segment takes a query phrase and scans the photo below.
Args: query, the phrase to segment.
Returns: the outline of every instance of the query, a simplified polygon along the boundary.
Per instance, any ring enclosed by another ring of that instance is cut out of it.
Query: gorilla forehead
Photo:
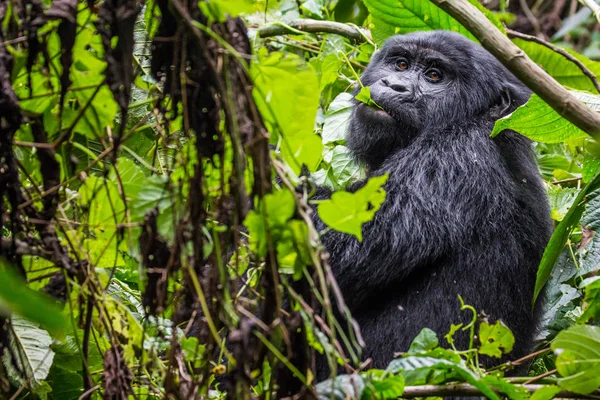
[[[449,31],[423,31],[394,36],[388,39],[383,46],[384,51],[390,52],[399,51],[404,51],[414,56],[425,59],[428,58],[435,58],[447,61],[447,64],[455,66],[459,68],[471,68],[476,64],[503,69],[503,66],[488,52],[479,45],[460,34]]]

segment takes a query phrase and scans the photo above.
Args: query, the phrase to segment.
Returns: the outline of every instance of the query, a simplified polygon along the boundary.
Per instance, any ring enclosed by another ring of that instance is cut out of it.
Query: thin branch
[[[342,23],[330,21],[323,21],[308,19],[291,21],[289,24],[277,23],[258,29],[258,37],[263,38],[288,34],[309,33],[327,33],[336,34],[347,38],[357,43],[363,43],[371,40],[370,32],[365,30]]]
[[[590,9],[595,16],[598,21],[599,23],[600,21],[600,5],[599,5],[593,0],[579,0],[579,2]]]
[[[565,58],[574,63],[582,72],[582,73],[588,77],[598,92],[600,94],[600,83],[594,73],[587,68],[583,63],[571,54],[565,50],[555,45],[544,40],[534,36],[521,33],[513,30],[507,29],[507,33],[509,37],[518,38],[528,41],[534,42],[544,46],[561,55]]]
[[[528,57],[526,53],[515,45],[511,40],[498,30],[494,24],[474,6],[466,0],[430,0],[435,4],[448,13],[464,26],[479,40],[481,44],[510,70],[518,78],[562,116],[596,139],[600,139],[600,114],[592,110],[579,100]]]
[[[48,252],[37,246],[33,246],[23,241],[15,239],[9,238],[0,238],[0,248],[3,254],[8,253],[12,251],[17,255],[26,256],[37,256],[48,260],[52,260],[52,255]]]
[[[436,385],[410,386],[405,387],[401,397],[403,398],[434,397],[459,396],[474,396],[478,397],[483,396],[482,392],[476,387],[465,383],[460,383],[456,384]],[[584,395],[566,391],[562,391],[555,395],[556,398],[596,399],[600,396],[600,392],[595,392],[590,395]],[[523,388],[529,392],[532,393],[548,385],[532,384],[524,384],[515,386]]]

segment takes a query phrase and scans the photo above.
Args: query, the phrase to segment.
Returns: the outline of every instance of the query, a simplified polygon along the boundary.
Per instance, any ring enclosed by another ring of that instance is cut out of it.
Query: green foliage
[[[255,84],[254,97],[272,136],[272,143],[280,144],[283,158],[298,173],[304,163],[310,170],[314,170],[321,157],[322,144],[318,136],[313,133],[314,123],[319,101],[319,83],[314,68],[295,55],[275,52],[270,53],[263,47],[258,52],[258,57],[256,62],[252,64],[251,76]]]
[[[388,179],[388,174],[370,178],[364,186],[353,193],[347,192],[334,192],[330,199],[321,201],[318,207],[319,215],[323,222],[333,229],[353,235],[360,241],[362,241],[362,225],[371,220],[385,199],[386,194],[382,187]]]
[[[107,58],[99,30],[99,11],[82,1],[78,6],[68,87],[61,80],[65,51],[64,20],[39,18],[34,37],[11,30],[29,28],[28,21],[13,9],[19,5],[11,1],[0,18],[3,47],[13,58],[10,81],[26,119],[11,138],[18,168],[19,203],[15,206],[3,191],[3,236],[36,249],[35,253],[20,255],[28,247],[2,247],[0,278],[0,313],[10,319],[9,350],[3,353],[2,364],[13,390],[25,386],[22,396],[76,400],[89,383],[100,398],[112,371],[132,372],[131,398],[157,398],[163,395],[186,397],[181,391],[193,382],[209,382],[198,389],[212,398],[225,398],[213,378],[234,365],[230,343],[217,350],[218,360],[209,349],[232,337],[245,345],[242,354],[268,354],[263,363],[251,371],[251,384],[241,393],[273,398],[279,372],[289,367],[288,342],[293,335],[306,335],[307,343],[330,360],[359,366],[354,337],[339,327],[329,306],[320,315],[314,305],[331,304],[333,294],[314,228],[307,224],[309,186],[299,174],[303,165],[311,172],[309,180],[336,190],[331,199],[318,202],[318,213],[328,227],[362,239],[362,225],[373,220],[384,201],[387,176],[373,177],[355,191],[343,191],[366,176],[345,145],[353,104],[358,100],[376,108],[367,88],[351,94],[377,45],[354,43],[336,34],[308,34],[259,39],[252,28],[270,23],[284,24],[298,18],[343,21],[369,28],[378,45],[393,34],[436,29],[451,30],[476,39],[454,19],[427,0],[299,0],[202,0],[188,6],[208,16],[207,36],[216,50],[204,68],[214,65],[218,74],[232,65],[249,71],[249,78],[231,85],[230,74],[221,78],[232,98],[196,83],[198,59],[188,62],[198,48],[192,39],[181,56],[187,62],[153,78],[149,58],[163,38],[151,45],[162,16],[156,1],[149,0],[135,25],[133,94],[126,121],[121,115],[106,78]],[[544,254],[536,283],[536,297],[546,285],[540,340],[551,341],[554,352],[536,358],[531,369],[538,375],[557,368],[560,377],[531,395],[532,400],[548,400],[563,390],[589,394],[599,387],[600,335],[596,326],[576,325],[600,320],[600,196],[600,152],[587,136],[534,95],[528,103],[495,124],[493,136],[508,128],[535,140],[539,167],[547,184],[553,219],[560,222]],[[526,390],[501,375],[507,365],[485,372],[479,357],[504,357],[519,340],[499,321],[482,321],[473,307],[460,303],[472,318],[469,323],[454,322],[445,336],[449,348],[439,347],[438,334],[424,327],[406,353],[383,370],[372,369],[315,384],[311,371],[300,370],[321,399],[395,399],[403,395],[406,386],[467,382],[490,398],[527,399]],[[600,111],[600,98],[588,77],[566,58],[539,44],[518,39],[513,41],[550,74],[592,109]],[[269,156],[279,177],[269,194],[248,199],[245,194],[261,192],[254,151],[263,119],[274,151]],[[255,56],[248,60],[225,45],[225,30],[212,22],[225,21],[227,16],[244,16],[252,25],[250,37]],[[224,152],[199,159],[201,132],[193,132],[189,124],[215,110]],[[209,92],[216,100],[216,110],[201,109],[184,101],[178,104],[164,79],[169,76],[184,98],[189,91]],[[178,319],[182,297],[201,318],[203,339],[211,335],[211,346],[189,335],[190,321]],[[66,278],[64,309],[59,309],[43,293],[56,271]],[[250,120],[230,113],[245,102],[237,86],[251,86],[258,113]],[[595,74],[600,75],[600,64],[573,50],[567,50]],[[499,14],[485,10],[477,0],[469,0],[502,31]],[[175,18],[182,27],[171,45],[190,35],[184,19]],[[49,182],[45,149],[58,164]],[[148,315],[147,298],[160,300],[158,315]],[[117,346],[124,351],[118,366],[107,357]],[[456,349],[458,335],[468,335],[470,348]],[[40,123],[47,138],[34,136],[34,123]],[[47,221],[39,218],[49,205],[56,208]],[[258,350],[253,346],[262,330],[265,348]],[[43,2],[45,16],[60,2]],[[347,354],[338,354],[337,343],[350,348]],[[290,306],[285,315],[278,313],[282,303]],[[28,60],[36,45],[43,50]],[[27,281],[16,272],[22,267]],[[155,215],[156,233],[150,224]],[[169,251],[163,260],[159,250]]]
[[[597,372],[600,368],[600,328],[595,326],[589,326],[581,325],[572,327],[559,333],[551,345],[552,349],[557,353],[556,367],[561,377],[558,382],[561,387],[567,390],[583,394],[588,394],[597,389],[600,385],[600,377]]]
[[[460,33],[473,40],[475,39],[473,35],[453,18],[439,8],[428,0],[365,0],[365,4],[371,13],[373,28],[372,30],[374,38],[380,43],[394,34],[428,30],[451,30]],[[499,22],[493,14],[482,6],[478,1],[472,0],[468,1],[485,14],[494,24],[499,30],[504,31],[503,25]]]
[[[50,298],[42,294],[27,287],[25,281],[14,272],[13,266],[8,263],[4,258],[0,257],[0,315],[7,316],[14,312],[29,320],[41,325],[54,335],[59,337],[64,334],[66,320],[57,304]]]
[[[479,349],[479,353],[481,354],[499,358],[503,355],[507,354],[511,352],[515,343],[515,339],[511,331],[498,320],[496,323],[491,325],[486,322],[481,322],[479,329],[479,339],[481,343],[481,347]]]
[[[600,174],[598,174],[580,191],[571,208],[557,227],[544,252],[537,274],[534,296],[534,302],[549,278],[555,263],[562,250],[564,245],[572,231],[578,224],[584,211],[584,206],[590,199],[590,194],[600,187]]]
[[[597,92],[590,79],[582,72],[580,68],[560,54],[553,51],[547,47],[537,43],[520,39],[514,39],[513,42],[527,53],[527,54],[535,63],[539,65],[554,78],[563,85],[575,89],[586,90],[595,93]],[[596,75],[600,75],[600,62],[593,61],[571,50],[565,50],[584,64],[583,65]]]
[[[534,93],[526,104],[520,107],[512,114],[496,121],[492,134],[494,136],[507,129],[513,130],[526,136],[535,141],[547,143],[558,143],[573,139],[585,138],[588,135],[573,124],[562,117]]]

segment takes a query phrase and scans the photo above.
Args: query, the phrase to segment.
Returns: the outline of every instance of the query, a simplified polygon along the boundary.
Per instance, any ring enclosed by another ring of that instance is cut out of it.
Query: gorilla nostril
[[[399,84],[398,84],[389,85],[389,87],[395,91],[400,92],[400,93],[407,92],[408,90],[406,86]]]
[[[385,86],[389,86],[389,82],[387,78],[384,78],[381,80],[382,82]]]

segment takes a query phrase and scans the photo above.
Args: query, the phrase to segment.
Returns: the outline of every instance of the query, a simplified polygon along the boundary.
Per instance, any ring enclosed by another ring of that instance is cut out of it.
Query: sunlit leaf
[[[479,338],[481,345],[478,353],[498,358],[505,354],[509,353],[513,348],[515,341],[514,335],[512,333],[509,328],[504,325],[498,320],[496,323],[491,325],[486,322],[481,322],[479,329]]]
[[[473,40],[475,39],[473,35],[457,21],[430,1],[426,0],[365,0],[364,2],[371,14],[373,27],[372,32],[375,39],[380,42],[395,34],[419,31],[436,30],[451,30],[460,33]],[[500,21],[488,10],[475,0],[469,0],[470,3],[476,7],[490,19],[498,29],[504,32],[504,28]]]
[[[269,53],[263,47],[258,53],[258,60],[252,64],[251,75],[255,85],[253,96],[269,130],[273,135],[273,139],[276,144],[280,134],[283,140],[281,147],[283,157],[294,170],[298,174],[303,163],[311,170],[315,169],[321,157],[322,145],[320,138],[313,131],[317,110],[319,103],[319,85],[316,73],[313,67],[294,54],[287,54],[275,52]]]
[[[362,242],[362,225],[366,222],[370,221],[385,199],[386,193],[382,187],[388,179],[387,173],[386,175],[370,178],[365,186],[353,193],[347,192],[334,192],[330,200],[325,200],[319,203],[318,210],[319,215],[325,224],[334,229],[343,232],[356,236]]]
[[[65,329],[66,320],[58,306],[53,299],[27,287],[25,281],[17,275],[14,268],[7,263],[4,259],[0,257],[0,301],[2,304],[0,311],[7,309],[41,325],[55,335],[61,335]]]
[[[526,104],[520,107],[513,113],[496,121],[492,134],[494,136],[507,129],[515,131],[537,142],[550,143],[559,143],[571,139],[583,138],[588,137],[586,133],[563,117],[553,109],[538,96],[534,94]]]
[[[600,369],[600,327],[585,325],[578,325],[570,328],[559,333],[550,346],[557,353],[556,367],[561,377],[558,382],[561,387],[567,390],[583,394],[588,394],[600,387],[600,374],[597,373]]]

